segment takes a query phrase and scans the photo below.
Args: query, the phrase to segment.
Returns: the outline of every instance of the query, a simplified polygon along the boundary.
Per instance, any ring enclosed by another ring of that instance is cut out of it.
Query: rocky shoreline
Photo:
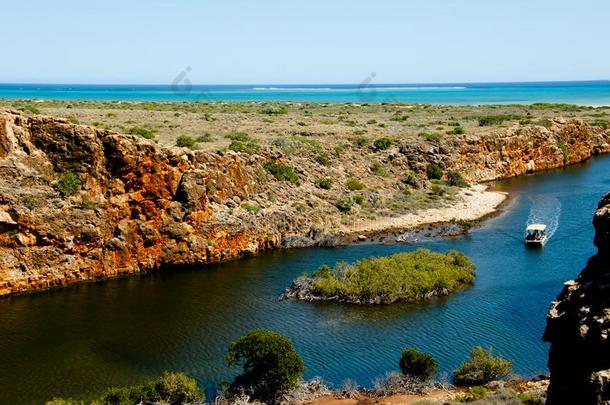
[[[456,171],[471,183],[514,176],[525,173],[556,168],[588,159],[591,155],[610,151],[607,133],[574,119],[557,118],[547,127],[528,125],[518,130],[510,128],[482,136],[464,135],[440,143],[435,140],[392,140],[387,148],[354,145],[328,166],[320,156],[319,139],[289,138],[304,148],[300,154],[290,154],[276,139],[253,153],[196,151],[160,145],[136,135],[128,135],[47,116],[25,114],[9,109],[0,112],[0,295],[5,295],[174,266],[195,266],[250,256],[270,249],[375,242],[412,241],[424,238],[458,234],[479,218],[493,213],[506,196],[459,188],[426,178],[427,165],[433,165],[447,172]],[[78,186],[72,194],[60,188],[69,173]],[[328,190],[318,186],[320,177],[332,178],[335,184]],[[559,145],[571,150],[567,157]],[[371,161],[380,163],[370,168]]]

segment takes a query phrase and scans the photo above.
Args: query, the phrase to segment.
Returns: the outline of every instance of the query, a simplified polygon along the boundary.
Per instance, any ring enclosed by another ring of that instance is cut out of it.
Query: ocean
[[[359,84],[287,85],[193,85],[188,82],[177,83],[170,85],[105,85],[33,84],[0,84],[0,99],[82,100],[127,101],[168,101],[179,102],[196,101],[207,102],[230,101],[250,102],[277,101],[306,102],[395,103],[414,103],[460,105],[503,104],[562,103],[597,106],[610,104],[610,80],[598,81],[548,82],[504,83],[398,84],[376,84],[372,81]]]

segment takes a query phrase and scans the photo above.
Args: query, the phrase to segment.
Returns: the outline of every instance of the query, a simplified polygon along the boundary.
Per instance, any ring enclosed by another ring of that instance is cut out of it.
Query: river
[[[610,187],[610,157],[599,157],[567,169],[496,182],[494,188],[511,193],[511,200],[499,214],[465,236],[410,245],[363,245],[278,251],[253,258],[195,269],[176,270],[77,285],[54,290],[0,299],[0,403],[18,404],[40,403],[55,396],[87,397],[98,393],[108,386],[133,383],[166,370],[186,371],[212,392],[217,382],[231,379],[232,372],[222,360],[229,342],[255,327],[274,329],[290,337],[305,360],[307,377],[320,376],[335,386],[348,378],[369,386],[375,377],[396,369],[401,349],[408,346],[431,352],[439,361],[442,372],[448,373],[464,360],[473,345],[491,346],[514,362],[514,370],[525,377],[547,372],[547,346],[541,339],[550,302],[556,297],[564,281],[576,277],[594,251],[591,219],[598,200]],[[415,249],[421,245],[440,252],[455,248],[467,254],[477,266],[476,285],[454,295],[419,305],[364,307],[330,303],[318,304],[277,300],[283,289],[302,273],[314,271],[320,265]],[[526,249],[520,241],[528,221],[548,223],[552,235],[545,249]]]

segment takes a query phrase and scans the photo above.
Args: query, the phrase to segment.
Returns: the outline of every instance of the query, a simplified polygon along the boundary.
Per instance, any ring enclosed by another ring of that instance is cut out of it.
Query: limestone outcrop
[[[426,164],[434,162],[446,169],[458,170],[470,181],[504,178],[532,171],[561,167],[564,163],[563,142],[568,148],[567,163],[574,163],[609,150],[607,134],[594,132],[592,128],[578,120],[555,120],[550,128],[532,126],[516,132],[510,129],[479,138],[459,137],[445,143],[403,141],[384,151],[360,147],[328,168],[297,153],[289,156],[270,145],[251,155],[245,153],[192,151],[181,148],[164,147],[144,138],[71,123],[66,120],[36,115],[27,116],[12,110],[0,110],[0,295],[55,286],[78,281],[151,270],[170,265],[198,265],[236,258],[279,247],[327,246],[339,242],[345,215],[338,202],[355,194],[344,185],[350,176],[368,176],[365,194],[371,209],[391,209],[391,204],[382,205],[387,196],[402,195],[406,186],[420,191],[431,185],[426,178]],[[273,176],[265,167],[269,161],[289,164],[301,181],[296,185]],[[68,173],[74,173],[82,186],[74,193],[62,193],[59,180]],[[370,163],[376,160],[387,162],[392,171],[386,177],[371,173]],[[322,189],[315,184],[320,177],[331,178],[334,184],[331,190]],[[363,209],[355,202],[351,210]],[[406,173],[416,173],[407,180]]]
[[[610,220],[610,193],[601,199],[593,221],[596,232],[594,242],[599,251],[592,257],[577,279],[566,282],[556,302],[553,302],[547,318],[547,327],[543,338],[550,343],[549,366],[551,377],[547,404],[580,404],[584,405],[597,404],[610,404]]]

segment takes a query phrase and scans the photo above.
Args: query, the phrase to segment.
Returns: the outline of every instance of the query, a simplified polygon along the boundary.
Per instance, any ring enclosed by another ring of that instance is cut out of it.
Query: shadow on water
[[[308,370],[305,377],[320,376],[335,385],[349,378],[368,386],[374,378],[396,368],[400,350],[407,345],[431,352],[440,361],[442,372],[449,372],[463,360],[473,345],[490,345],[514,361],[516,372],[527,375],[546,372],[547,345],[541,341],[547,309],[565,280],[575,277],[593,252],[591,216],[601,195],[610,189],[610,158],[597,158],[586,164],[564,170],[498,182],[493,187],[511,193],[512,199],[501,214],[484,223],[467,236],[408,245],[361,245],[335,248],[277,251],[262,256],[198,269],[184,269],[72,286],[68,288],[0,299],[0,403],[39,403],[54,396],[91,396],[110,386],[135,383],[166,370],[185,371],[210,389],[233,376],[223,360],[229,342],[254,328],[271,328],[289,336],[302,354]],[[373,307],[281,301],[277,299],[294,278],[321,265],[414,249],[424,245],[436,251],[459,250],[470,256],[477,266],[476,285],[448,297],[421,304]],[[525,225],[532,220],[558,224],[550,241],[544,249],[526,249],[522,242]]]

